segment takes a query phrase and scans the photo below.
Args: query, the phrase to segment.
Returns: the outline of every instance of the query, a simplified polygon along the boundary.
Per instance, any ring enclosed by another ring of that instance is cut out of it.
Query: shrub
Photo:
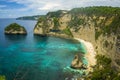
[[[0,80],[6,80],[5,76],[4,75],[0,75]]]
[[[97,40],[102,33],[99,31],[95,31],[95,40]]]
[[[62,31],[62,32],[72,37],[73,37],[72,33],[68,27],[66,28]]]
[[[104,46],[107,47],[109,46],[109,42],[107,40],[104,42]]]
[[[56,30],[58,30],[59,25],[60,26],[58,18],[54,17],[53,19],[54,25],[53,29]]]
[[[119,73],[111,68],[111,59],[106,57],[103,55],[97,55],[97,57],[96,55],[97,63],[95,67],[93,72],[90,74],[89,75],[89,76],[84,79],[95,80],[119,80],[120,79],[120,75],[117,74]]]

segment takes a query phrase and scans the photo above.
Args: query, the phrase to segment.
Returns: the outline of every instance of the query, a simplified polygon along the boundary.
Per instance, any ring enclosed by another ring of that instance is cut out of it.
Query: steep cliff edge
[[[68,38],[79,38],[92,43],[97,54],[102,54],[110,58],[111,58],[112,62],[112,67],[115,69],[119,70],[120,68],[120,21],[120,8],[106,7],[88,7],[84,8],[76,8],[69,11],[64,10],[60,10],[55,12],[50,12],[45,16],[40,17],[37,24],[36,25],[34,29],[34,34],[45,35],[51,35]]]

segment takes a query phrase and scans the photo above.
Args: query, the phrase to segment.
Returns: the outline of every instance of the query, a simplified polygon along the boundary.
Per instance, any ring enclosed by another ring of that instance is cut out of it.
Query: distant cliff
[[[120,8],[114,7],[88,7],[84,8],[75,8],[69,11],[64,10],[60,10],[55,12],[50,12],[45,16],[43,16],[39,18],[37,23],[34,29],[34,34],[37,34],[45,36],[46,35],[51,35],[68,38],[80,38],[87,41],[92,43],[94,46],[95,50],[97,53],[98,54],[102,54],[110,58],[111,58],[112,62],[112,67],[119,70],[120,68]]]
[[[16,18],[16,20],[38,20],[40,16],[44,16],[42,15],[37,15],[33,16],[25,16]]]

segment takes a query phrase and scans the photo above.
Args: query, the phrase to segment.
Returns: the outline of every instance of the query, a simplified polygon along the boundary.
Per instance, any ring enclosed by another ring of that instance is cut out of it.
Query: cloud
[[[48,3],[46,4],[42,7],[38,8],[40,10],[49,10],[57,8],[55,7],[60,7],[61,5],[60,4],[52,3]]]
[[[62,9],[63,10],[69,10],[76,7],[80,7],[95,6],[109,6],[120,7],[120,0],[1,0],[6,2],[9,3],[9,4],[4,5],[0,5],[0,10],[2,13],[0,15],[3,13],[7,13],[8,11],[8,14],[13,14],[17,16],[18,14],[18,16],[23,15],[30,15],[41,14],[45,14],[49,11],[53,11]],[[23,7],[14,7],[14,10],[12,6],[11,8],[10,5],[8,5],[13,3],[23,5]],[[1,9],[4,8],[6,9]]]
[[[71,9],[75,7],[79,7],[94,6],[98,6],[96,5],[101,6],[106,6],[104,5],[111,6],[120,6],[119,3],[120,5],[120,0],[68,0],[70,1],[62,0],[55,0],[57,1],[53,0],[9,0],[9,2],[14,2],[18,4],[21,4],[25,6],[24,8],[26,8],[23,10],[28,10],[32,9],[39,10],[45,10],[49,11],[47,10],[51,11],[49,10],[65,9]]]
[[[0,8],[8,7],[6,5],[0,5]]]

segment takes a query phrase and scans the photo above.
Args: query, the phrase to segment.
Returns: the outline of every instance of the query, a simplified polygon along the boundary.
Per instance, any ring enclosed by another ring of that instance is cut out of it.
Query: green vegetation
[[[58,18],[62,16],[63,11],[68,12],[65,10],[60,10],[53,12],[49,12],[48,11],[47,16],[51,17],[55,17]]]
[[[102,33],[99,31],[95,31],[95,40],[99,39],[98,38]]]
[[[95,67],[93,72],[89,75],[88,76],[86,79],[91,80],[119,80],[120,78],[120,77],[119,73],[112,68],[111,67],[111,62],[112,62],[110,58],[108,58],[103,55],[97,55],[96,57],[97,61],[97,65]]]
[[[109,26],[109,31],[110,33],[114,33],[114,34],[118,33],[118,31],[120,27],[120,21],[119,23],[120,19],[120,15],[118,15],[118,17],[117,15]]]
[[[60,25],[59,23],[59,19],[55,17],[53,19],[54,25],[53,29],[56,30],[58,30]]]
[[[0,80],[6,80],[5,76],[4,75],[0,75]]]
[[[13,30],[16,31],[14,30],[19,31],[20,31],[22,27],[25,31],[25,28],[22,26],[16,23],[13,23],[9,25],[5,28],[5,31]]]
[[[45,34],[49,31],[49,27],[47,23],[48,23],[48,20],[46,16],[41,16],[38,20],[38,21],[35,28],[34,29],[37,27],[38,24],[38,27],[41,27],[43,31],[43,34]],[[40,24],[40,25],[39,26],[39,24]]]
[[[101,26],[102,32],[104,35],[106,34],[110,35],[109,34],[113,33],[114,34],[118,33],[118,29],[120,26],[120,22],[119,24],[120,18],[120,14],[119,16],[115,16],[115,17],[110,25],[102,27]]]
[[[16,18],[16,20],[38,20],[39,18],[40,17],[44,15],[36,15],[34,16],[25,16]]]
[[[107,40],[104,42],[104,46],[107,47],[109,46],[109,42]]]
[[[72,32],[71,33],[70,28],[66,27],[68,28],[65,28],[62,32],[72,37],[73,37]]]
[[[85,14],[89,16],[93,15],[100,16],[109,16],[107,17],[113,16],[120,15],[120,8],[118,7],[114,7],[100,6],[99,7],[97,6],[95,7],[91,7],[79,8],[75,8],[70,11],[71,14],[78,15],[80,13],[81,14]]]
[[[68,23],[68,25],[71,29],[71,27],[75,29],[75,31],[77,31],[81,28],[79,26],[84,23],[84,19],[80,19],[78,16],[74,16],[72,20]]]
[[[117,33],[116,31],[120,25],[119,20],[120,22],[120,8],[118,7],[113,7],[102,6],[98,7],[91,7],[79,8],[75,8],[68,12],[71,14],[73,15],[71,16],[76,16],[69,22],[69,26],[75,28],[76,31],[79,30],[79,25],[84,24],[84,19],[81,19],[80,21],[79,16],[81,15],[85,15],[89,17],[89,16],[93,17],[94,14],[97,18],[93,21],[95,22],[95,27],[99,26],[98,27],[102,30],[100,31],[96,31],[95,38],[98,39],[98,38],[101,34],[106,35],[104,34],[110,35],[112,33],[116,34]],[[114,17],[114,19],[113,19],[111,24],[106,26],[105,26],[104,22],[106,21],[102,21],[102,22],[98,24],[96,23],[100,16],[102,16],[106,17],[106,20],[112,17]]]
[[[114,18],[110,24],[106,26],[104,25],[103,25],[100,27],[99,27],[101,31],[97,31],[96,29],[95,39],[97,40],[98,38],[101,34],[109,36],[111,34],[116,34],[114,35],[118,34],[120,29],[119,30],[120,24],[119,20],[120,22],[120,15],[116,16],[114,16]],[[98,26],[100,26],[99,24]]]
[[[87,26],[85,25],[90,26],[90,23],[88,21],[93,21],[95,28],[95,37],[96,41],[98,39],[100,35],[105,35],[110,36],[112,33],[113,35],[119,33],[120,21],[119,23],[120,19],[120,9],[119,7],[115,7],[101,6],[97,6],[95,7],[96,6],[92,7],[78,8],[75,8],[69,11],[61,10],[59,10],[55,12],[50,12],[46,14],[48,15],[42,16],[38,19],[38,23],[43,23],[43,25],[39,26],[45,28],[42,30],[47,29],[49,28],[49,25],[47,24],[49,20],[51,21],[53,19],[54,26],[52,30],[59,30],[60,22],[59,24],[59,19],[65,14],[70,14],[71,16],[71,20],[68,22],[67,23],[68,28],[73,28],[76,33],[81,27],[80,26],[80,25]],[[100,21],[100,17],[105,17],[105,19],[101,19],[101,22],[98,21]],[[87,17],[85,18],[84,19],[84,14]],[[97,17],[95,18],[93,20],[93,17]],[[83,16],[83,18],[79,17],[82,16]],[[86,19],[87,21],[85,21]],[[107,23],[108,21],[108,25]],[[110,25],[109,23],[110,21]],[[47,25],[48,27],[46,27]],[[47,31],[49,31],[48,29]]]
[[[102,67],[107,67],[111,65],[111,59],[106,57],[103,55],[98,55],[96,56],[97,62],[97,67],[104,66]]]
[[[120,60],[119,59],[115,59],[115,61],[120,67]]]
[[[46,21],[46,16],[40,16],[38,20],[38,24],[40,22]]]

